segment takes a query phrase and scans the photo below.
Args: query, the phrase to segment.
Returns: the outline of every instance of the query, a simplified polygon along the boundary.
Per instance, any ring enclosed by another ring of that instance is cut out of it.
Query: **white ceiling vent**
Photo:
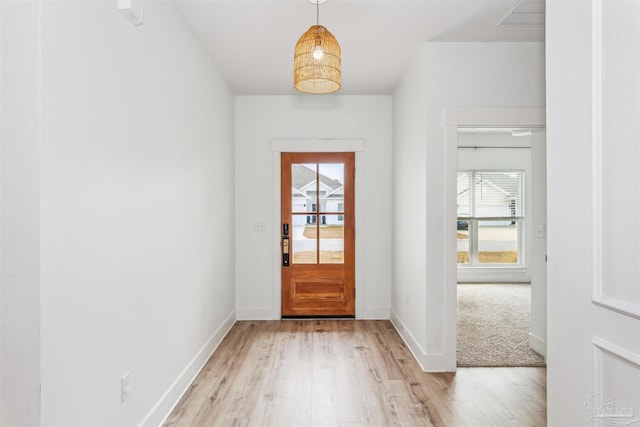
[[[498,24],[498,26],[545,26],[545,4],[544,0],[520,0],[516,5]]]

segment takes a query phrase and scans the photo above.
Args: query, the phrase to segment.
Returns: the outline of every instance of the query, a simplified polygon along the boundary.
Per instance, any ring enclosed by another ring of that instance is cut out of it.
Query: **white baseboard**
[[[450,360],[446,357],[444,353],[439,353],[437,354],[426,354],[424,357],[424,366],[423,370],[426,372],[430,372],[434,373],[439,372],[456,372],[456,365],[455,358],[452,365]]]
[[[141,423],[140,426],[161,426],[173,410],[195,379],[236,321],[236,312],[234,311],[229,315],[206,343],[199,351],[174,382],[164,394],[159,401]]]
[[[424,372],[455,372],[456,368],[455,363],[455,358],[453,362],[442,353],[434,354],[428,354],[423,350],[409,330],[408,330],[395,313],[391,312],[390,320],[392,324],[409,349],[417,363]]]
[[[369,307],[362,310],[362,315],[357,317],[358,319],[371,320],[386,320],[390,319],[390,308],[386,307]]]
[[[528,269],[512,268],[505,268],[499,269],[487,267],[477,268],[459,267],[461,268],[457,268],[457,279],[458,283],[531,283],[531,276],[528,271]]]
[[[541,355],[546,358],[546,341],[539,337],[538,337],[531,333],[529,333],[529,347],[536,352]]]
[[[272,307],[260,307],[258,308],[237,308],[236,310],[237,320],[277,320],[279,317],[274,316],[274,311]],[[370,307],[362,309],[362,313],[358,313],[357,317],[358,319],[373,320],[386,320],[390,318],[390,308],[386,307]]]
[[[236,308],[237,320],[277,320],[279,318],[274,318],[274,307],[260,307],[258,308]]]
[[[425,367],[425,353],[408,329],[404,325],[397,315],[392,311],[390,314],[390,320],[392,324],[398,333],[409,349],[414,358],[422,370],[426,372]]]

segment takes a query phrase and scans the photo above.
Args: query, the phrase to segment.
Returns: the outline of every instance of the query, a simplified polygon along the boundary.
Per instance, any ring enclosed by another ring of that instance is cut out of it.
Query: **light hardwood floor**
[[[546,426],[546,368],[461,368],[455,373],[423,373],[389,321],[331,320],[285,320],[281,321],[242,321],[235,324],[166,422],[166,426],[386,426]]]

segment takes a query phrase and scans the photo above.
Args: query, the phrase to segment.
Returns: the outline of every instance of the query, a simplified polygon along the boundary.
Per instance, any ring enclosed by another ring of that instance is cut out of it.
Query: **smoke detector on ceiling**
[[[545,4],[544,0],[520,0],[510,12],[499,22],[497,26],[507,26],[511,27],[516,26],[545,26]]]

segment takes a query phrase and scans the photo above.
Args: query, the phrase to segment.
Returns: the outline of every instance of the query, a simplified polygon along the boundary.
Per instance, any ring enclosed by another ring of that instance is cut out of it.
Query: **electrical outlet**
[[[254,231],[259,232],[264,232],[266,227],[266,225],[264,221],[255,221],[254,224]]]
[[[131,389],[130,388],[130,373],[128,372],[122,376],[121,381],[121,403],[124,403],[130,396]]]

